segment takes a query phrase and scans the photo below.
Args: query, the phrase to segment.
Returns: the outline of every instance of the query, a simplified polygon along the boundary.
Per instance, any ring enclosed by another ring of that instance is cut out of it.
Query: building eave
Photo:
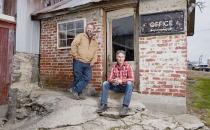
[[[10,16],[8,15],[0,14],[0,20],[6,22],[15,24],[16,22],[15,17]]]

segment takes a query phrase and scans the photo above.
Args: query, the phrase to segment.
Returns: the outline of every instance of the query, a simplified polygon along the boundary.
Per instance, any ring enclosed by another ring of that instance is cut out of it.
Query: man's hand
[[[122,80],[118,78],[117,80],[118,84],[122,84]]]
[[[113,79],[112,82],[113,85],[115,86],[119,85],[118,80],[117,79]]]
[[[94,64],[95,63],[90,63],[91,68]]]
[[[118,78],[116,78],[112,80],[112,84],[115,85],[117,85],[122,84],[122,80]]]

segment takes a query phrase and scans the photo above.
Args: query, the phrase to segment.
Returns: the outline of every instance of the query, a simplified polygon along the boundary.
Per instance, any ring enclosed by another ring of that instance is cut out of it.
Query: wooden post
[[[17,91],[19,90],[15,89],[10,89],[9,92],[9,98],[8,109],[7,116],[6,116],[8,120],[9,123],[15,123],[16,119],[16,112],[17,98]]]

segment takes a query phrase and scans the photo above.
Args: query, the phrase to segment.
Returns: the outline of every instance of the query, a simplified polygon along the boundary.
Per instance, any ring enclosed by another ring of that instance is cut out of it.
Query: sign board
[[[140,34],[143,36],[160,35],[166,35],[171,34],[184,33],[184,11],[174,11],[172,12],[164,12],[151,14],[141,15],[140,17],[141,25]]]

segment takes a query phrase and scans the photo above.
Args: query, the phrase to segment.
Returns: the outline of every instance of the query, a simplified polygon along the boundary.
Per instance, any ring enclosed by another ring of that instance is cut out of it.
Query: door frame
[[[134,12],[134,53],[135,69],[137,71],[134,71],[135,80],[134,89],[133,91],[140,92],[140,88],[139,67],[139,29],[140,25],[139,20],[139,2],[137,5],[136,3],[136,7],[133,7]],[[103,27],[104,33],[104,41],[105,41],[104,45],[105,49],[104,54],[104,62],[103,66],[105,66],[104,68],[104,72],[103,81],[107,80],[108,76],[108,58],[110,57],[107,57],[108,49],[108,42],[107,38],[108,38],[107,32],[108,34],[107,26],[108,28],[108,23],[107,19],[108,17],[107,15],[110,10],[108,11],[103,10],[104,15],[103,20],[103,22],[105,26]],[[128,8],[132,8],[132,7],[126,7]],[[115,9],[117,10],[121,10],[119,9]],[[115,10],[111,10],[111,11],[115,11]]]

